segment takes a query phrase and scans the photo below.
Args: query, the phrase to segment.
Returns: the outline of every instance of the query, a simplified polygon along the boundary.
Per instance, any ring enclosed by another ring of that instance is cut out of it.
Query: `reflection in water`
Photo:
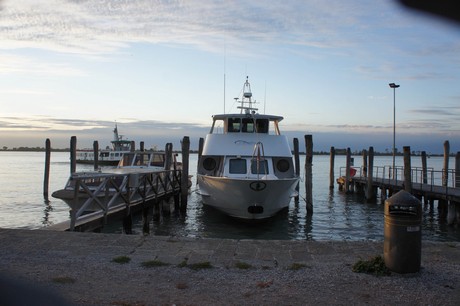
[[[313,171],[313,215],[307,215],[306,209],[304,184],[300,184],[300,197],[298,203],[293,200],[288,208],[273,218],[260,222],[243,222],[226,216],[212,208],[203,206],[200,197],[193,191],[189,194],[186,214],[174,212],[167,216],[152,217],[152,210],[149,217],[150,233],[156,235],[191,237],[205,237],[243,239],[333,240],[383,240],[383,205],[378,197],[375,202],[367,203],[361,194],[345,194],[335,189],[329,189],[329,156],[315,156]],[[69,208],[63,201],[52,198],[50,203],[43,203],[43,152],[1,152],[0,173],[9,173],[8,180],[2,180],[2,197],[0,201],[0,226],[7,228],[24,228],[33,229],[58,223],[69,219]],[[440,218],[436,202],[435,205],[424,205],[423,214],[422,239],[426,240],[449,241],[460,241],[460,227],[448,226],[445,219]],[[53,152],[52,156],[50,182],[50,191],[62,188],[69,176],[69,153]],[[122,221],[108,223],[103,232],[122,233]],[[133,232],[142,236],[142,214],[133,217]],[[438,169],[442,168],[443,158],[432,157],[429,161],[429,166]],[[375,159],[374,164],[379,166],[391,164],[391,157],[379,157]],[[197,154],[190,154],[190,174],[195,175]],[[344,156],[336,156],[336,170],[345,164]],[[78,170],[91,170],[92,166],[78,165]],[[402,158],[397,157],[397,164],[402,166]],[[24,176],[24,168],[29,169]],[[304,155],[300,157],[303,165]],[[420,166],[415,162],[413,166]]]
[[[192,193],[189,197],[187,210],[185,214],[178,211],[172,213],[168,216],[160,215],[156,218],[150,218],[150,231],[152,235],[190,237],[199,238],[252,239],[281,240],[341,240],[358,241],[363,240],[382,241],[384,225],[384,207],[379,198],[369,204],[362,194],[347,194],[332,190],[324,199],[314,199],[314,212],[311,216],[307,214],[305,201],[301,200],[297,205],[293,200],[289,207],[270,219],[257,221],[242,220],[227,216],[216,209],[202,204],[200,198]],[[457,240],[458,232],[447,225],[445,221],[440,220],[435,210],[427,209],[424,214],[422,235],[432,240]],[[133,233],[142,235],[142,216],[133,216]],[[104,232],[122,232],[121,222],[118,226],[104,229]]]
[[[50,219],[50,214],[53,210],[53,208],[50,201],[45,199],[44,201],[45,207],[43,211],[43,214],[42,223],[44,226],[48,226],[52,224],[49,219]]]

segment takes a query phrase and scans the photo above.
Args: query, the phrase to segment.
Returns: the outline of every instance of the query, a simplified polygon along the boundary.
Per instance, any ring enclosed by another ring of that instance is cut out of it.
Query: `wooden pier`
[[[142,212],[144,234],[148,233],[150,217],[156,212],[162,211],[167,214],[174,210],[185,211],[187,205],[188,183],[188,165],[189,137],[185,136],[182,142],[182,162],[181,169],[177,168],[172,156],[172,143],[167,143],[165,150],[165,170],[145,169],[141,167],[138,169],[134,168],[130,171],[109,171],[105,172],[97,171],[76,173],[75,168],[75,159],[76,137],[71,137],[71,172],[69,181],[73,187],[70,196],[66,201],[70,208],[70,220],[48,227],[50,230],[73,231],[93,231],[98,230],[111,221],[123,219],[123,231],[131,234],[132,222],[132,213]],[[45,175],[44,199],[48,197],[47,182],[49,176]],[[47,157],[45,169],[49,169],[49,161]],[[141,150],[140,154],[148,155],[147,151]]]
[[[339,177],[337,181],[340,190],[348,193],[359,192],[364,193],[367,200],[374,201],[379,190],[382,203],[390,196],[401,190],[405,190],[431,206],[437,201],[441,218],[447,218],[448,224],[460,224],[460,154],[457,153],[455,169],[447,169],[448,163],[445,161],[443,170],[437,170],[426,167],[426,154],[422,154],[422,167],[411,167],[410,160],[410,147],[404,147],[404,167],[378,166],[373,166],[373,149],[371,146],[368,151],[363,151],[363,165],[358,167],[352,167],[348,161],[350,158],[350,150],[347,150],[347,163],[345,167],[341,167]],[[445,160],[449,158],[448,151],[445,155]],[[350,174],[356,171],[355,175]]]

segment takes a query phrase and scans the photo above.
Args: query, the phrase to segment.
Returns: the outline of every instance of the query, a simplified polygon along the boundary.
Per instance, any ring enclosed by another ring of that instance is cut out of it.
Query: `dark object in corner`
[[[454,21],[460,23],[460,14],[459,5],[458,1],[452,0],[435,0],[437,1],[429,0],[398,0],[401,4],[409,8],[418,10],[423,12],[432,14],[445,19]]]

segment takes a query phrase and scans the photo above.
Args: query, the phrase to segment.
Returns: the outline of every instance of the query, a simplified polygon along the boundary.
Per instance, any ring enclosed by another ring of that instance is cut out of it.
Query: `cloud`
[[[85,72],[73,66],[69,63],[58,63],[55,59],[47,61],[42,58],[38,58],[34,56],[14,55],[7,52],[0,53],[0,75],[12,75],[17,74],[38,75],[59,76],[86,76]]]
[[[280,1],[241,2],[237,1],[161,1],[139,0],[135,1],[121,0],[77,1],[49,0],[45,2],[30,0],[5,1],[0,20],[0,34],[3,39],[1,48],[36,47],[62,52],[74,52],[90,54],[111,53],[125,47],[132,42],[144,42],[170,44],[193,45],[208,50],[215,50],[217,41],[221,52],[223,42],[231,46],[238,46],[242,42],[283,43],[302,45],[317,48],[337,47],[349,44],[342,34],[342,29],[354,28],[358,32],[356,25],[363,22],[367,8],[352,4],[343,4],[341,0],[326,4],[321,1],[291,1],[287,3]]]

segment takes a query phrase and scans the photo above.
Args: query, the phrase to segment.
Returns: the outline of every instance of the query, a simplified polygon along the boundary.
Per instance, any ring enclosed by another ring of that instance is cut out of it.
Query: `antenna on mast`
[[[226,45],[224,42],[224,81],[224,88],[223,92],[224,96],[223,98],[224,106],[224,115],[226,112]]]
[[[256,103],[256,101],[252,101],[252,96],[251,87],[247,77],[246,81],[243,86],[243,93],[241,101],[240,100],[241,106],[236,107],[241,110],[241,113],[243,113],[243,109],[246,114],[256,113],[254,112],[258,110],[258,109],[253,107],[253,103]],[[235,101],[237,101],[238,98],[235,98]],[[247,106],[244,105],[248,104],[247,105]]]
[[[266,112],[266,82],[265,80],[265,84],[264,97],[264,115]]]

